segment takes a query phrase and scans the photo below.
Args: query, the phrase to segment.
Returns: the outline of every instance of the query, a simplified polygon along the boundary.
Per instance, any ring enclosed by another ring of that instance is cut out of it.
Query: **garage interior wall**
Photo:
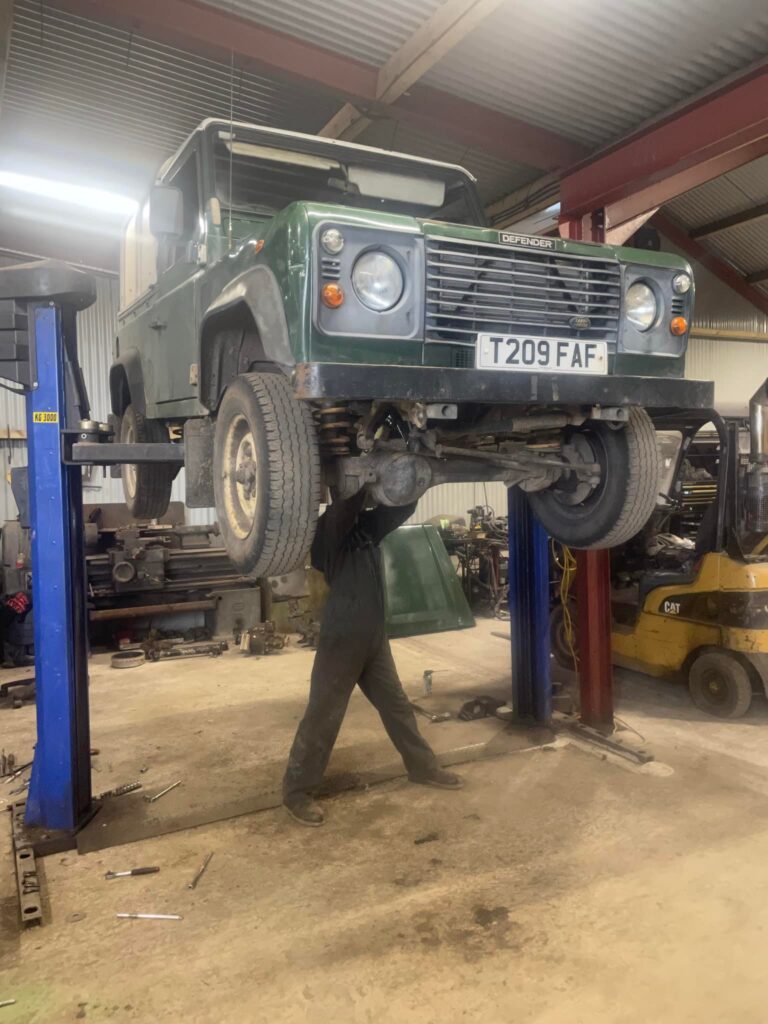
[[[702,267],[694,265],[697,284],[697,325],[766,333],[766,345],[760,342],[721,341],[696,337],[695,326],[688,352],[686,375],[692,378],[714,380],[716,384],[716,404],[723,413],[745,412],[748,398],[768,375],[768,324],[765,318]],[[91,401],[94,418],[105,420],[110,410],[108,375],[112,359],[118,307],[118,280],[112,275],[100,274],[96,276],[97,302],[80,315],[78,333],[80,357]],[[498,515],[505,515],[507,503],[506,489],[501,483],[442,485],[432,489],[422,498],[411,522],[420,523],[440,514],[468,517],[467,511],[477,505],[490,505]],[[10,467],[26,464],[26,442],[22,439],[7,439],[7,430],[26,431],[23,398],[0,389],[0,458],[2,462],[2,481],[0,485],[0,522],[18,515],[7,478]],[[121,480],[111,478],[99,466],[84,469],[84,492],[87,503],[122,502]],[[186,509],[187,523],[203,524],[215,521],[214,509]],[[184,471],[175,480],[172,498],[176,501],[184,501]],[[20,258],[0,254],[0,266],[20,262]]]

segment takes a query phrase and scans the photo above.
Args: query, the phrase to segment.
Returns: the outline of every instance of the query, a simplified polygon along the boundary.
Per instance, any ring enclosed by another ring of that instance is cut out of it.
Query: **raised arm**
[[[362,513],[359,518],[360,523],[375,544],[379,544],[385,537],[405,523],[414,513],[417,506],[417,501],[408,505],[392,507],[386,506],[380,506],[376,508]]]
[[[365,502],[365,493],[362,491],[347,500],[336,499],[327,508],[319,519],[316,533],[311,550],[311,561],[314,568],[327,574],[329,568],[331,568],[344,541],[356,522]]]

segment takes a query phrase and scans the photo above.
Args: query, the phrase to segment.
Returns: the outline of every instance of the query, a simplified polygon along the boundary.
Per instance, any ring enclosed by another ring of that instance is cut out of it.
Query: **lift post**
[[[77,359],[75,325],[77,312],[95,302],[95,284],[91,277],[62,264],[47,261],[0,269],[0,375],[16,382],[26,395],[27,414],[29,519],[32,549],[37,739],[24,824],[72,833],[89,818],[92,803],[89,751],[88,680],[83,541],[81,468],[65,465],[62,456],[62,431],[74,428],[89,415],[88,401]]]
[[[515,721],[543,725],[549,724],[552,712],[552,686],[550,674],[549,613],[549,554],[547,534],[532,512],[525,495],[517,486],[508,489],[508,517],[509,547],[508,570],[512,670],[512,704]]]
[[[583,550],[576,552],[577,567],[576,580],[576,618],[579,637],[579,671],[581,723],[610,734],[614,729],[613,676],[611,645],[611,599],[610,556],[608,550]],[[606,239],[605,211],[601,208],[581,218],[565,217],[560,224],[561,237],[603,243]]]
[[[0,377],[15,383],[13,390],[26,397],[28,452],[27,487],[32,553],[37,739],[23,825],[18,814],[13,819],[20,829],[28,826],[31,835],[22,841],[32,847],[38,845],[35,827],[46,830],[40,848],[62,848],[93,813],[91,785],[88,686],[86,590],[82,509],[82,465],[136,463],[184,463],[184,446],[168,443],[126,444],[108,443],[110,431],[90,419],[89,401],[77,353],[76,315],[96,301],[96,286],[92,277],[63,263],[47,260],[0,268]]]

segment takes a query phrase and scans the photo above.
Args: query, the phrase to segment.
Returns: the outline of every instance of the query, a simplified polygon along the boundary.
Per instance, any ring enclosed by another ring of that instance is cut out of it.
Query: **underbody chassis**
[[[589,425],[620,430],[629,422],[631,407],[649,410],[708,407],[712,401],[711,383],[661,378],[509,373],[482,370],[417,367],[380,367],[338,364],[302,364],[295,369],[292,382],[296,395],[314,405],[327,483],[343,497],[350,497],[365,486],[375,503],[398,506],[417,500],[429,488],[440,483],[498,481],[536,493],[560,483],[560,499],[574,506],[598,486],[608,468],[587,441]]]

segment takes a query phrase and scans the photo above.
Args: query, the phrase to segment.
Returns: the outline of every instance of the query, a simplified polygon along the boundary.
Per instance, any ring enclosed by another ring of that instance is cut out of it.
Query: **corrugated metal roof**
[[[729,4],[706,0],[689,0],[684,4],[671,4],[666,0],[635,0],[631,3],[587,3],[570,0],[509,0],[447,55],[423,80],[430,84],[577,139],[596,144],[612,139],[765,55],[768,50],[768,8],[763,0],[730,0]]]
[[[768,201],[768,157],[764,157],[689,192],[670,203],[666,208],[688,231],[731,215],[745,211]],[[742,274],[768,269],[768,218],[762,218],[706,236],[700,240],[703,246],[718,255]],[[752,286],[768,295],[768,281]]]
[[[635,0],[631,3],[577,2],[573,0],[508,0],[445,56],[424,78],[423,82],[582,141],[597,144],[616,137],[758,59],[768,51],[768,9],[762,0],[732,0],[729,4],[706,0],[689,0],[684,4],[671,4],[666,0]],[[207,5],[233,12],[333,51],[380,66],[440,5],[434,0],[397,0],[384,5],[375,0],[286,0],[278,5],[266,0],[203,0]]]
[[[739,213],[752,207],[768,201],[768,155],[718,178],[689,192],[668,204],[667,209],[688,228],[692,229],[733,214]]]
[[[228,116],[230,107],[230,65],[154,42],[143,37],[65,13],[32,0],[17,0],[15,10],[3,109],[48,125],[53,138],[75,130],[84,136],[112,142],[126,149],[138,145],[157,152],[159,158],[173,151],[199,121],[208,116]],[[234,116],[241,120],[296,130],[314,131],[337,110],[338,101],[317,89],[311,89],[235,67],[233,86]]]
[[[268,0],[203,0],[203,4],[255,21],[264,26],[300,38],[337,53],[378,66],[382,65],[442,4],[443,0],[388,0],[387,4],[378,0],[282,0],[278,3]]]

